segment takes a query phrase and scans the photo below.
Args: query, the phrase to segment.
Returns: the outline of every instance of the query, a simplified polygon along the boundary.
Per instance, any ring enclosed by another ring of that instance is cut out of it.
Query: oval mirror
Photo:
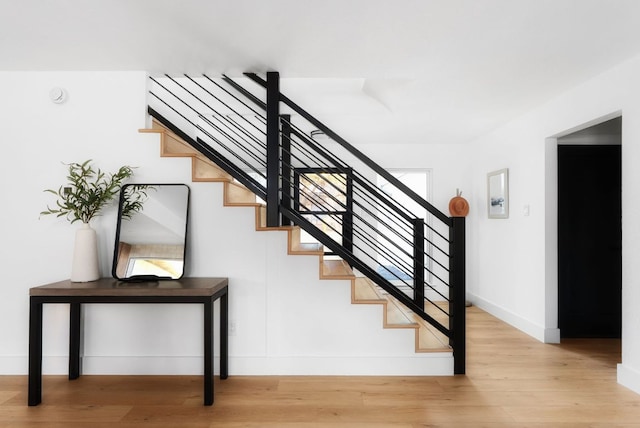
[[[140,281],[166,279],[180,279],[184,273],[190,189],[186,184],[128,184],[123,186],[120,195],[112,272],[114,278],[125,281]]]

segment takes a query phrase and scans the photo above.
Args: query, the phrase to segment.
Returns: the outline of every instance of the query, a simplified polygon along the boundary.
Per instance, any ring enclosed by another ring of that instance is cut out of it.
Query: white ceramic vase
[[[83,223],[81,227],[76,231],[71,276],[70,280],[73,282],[85,282],[94,281],[100,278],[98,259],[97,242],[97,235],[94,229],[87,223]]]

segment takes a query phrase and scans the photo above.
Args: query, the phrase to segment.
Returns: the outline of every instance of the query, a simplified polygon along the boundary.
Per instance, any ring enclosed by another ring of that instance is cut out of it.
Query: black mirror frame
[[[190,212],[190,203],[191,189],[187,184],[181,183],[130,183],[122,186],[119,197],[118,211],[112,265],[112,277],[123,282],[139,282],[165,280],[169,281],[181,279],[184,275],[186,269],[187,242],[189,222]],[[161,277],[154,275],[139,275],[123,278],[118,277],[117,273],[117,269],[119,254],[119,247],[122,218],[122,214],[124,203],[125,194],[124,190],[131,186],[146,186],[150,187],[173,186],[183,186],[187,189],[184,237],[184,245],[182,257],[183,263],[183,267],[181,275],[177,278],[171,277]]]

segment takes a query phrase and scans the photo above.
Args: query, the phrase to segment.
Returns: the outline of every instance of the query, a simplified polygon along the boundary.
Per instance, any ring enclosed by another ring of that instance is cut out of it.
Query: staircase
[[[291,119],[291,114],[302,117],[335,141],[342,139],[280,93],[272,72],[265,81],[252,74],[249,78],[267,89],[266,103],[245,87],[226,77],[218,81],[208,78],[153,78],[149,111],[153,118],[152,127],[141,131],[161,134],[161,157],[190,157],[192,161],[192,181],[197,182],[219,182],[223,184],[224,205],[230,207],[249,207],[255,209],[255,228],[259,231],[287,231],[288,254],[318,256],[320,279],[348,280],[351,284],[351,303],[356,304],[378,305],[382,308],[383,328],[402,328],[415,330],[415,352],[454,352],[454,374],[464,373],[464,219],[449,219],[425,201],[418,202],[428,210],[429,219],[413,218],[395,207],[390,212],[380,209],[381,204],[387,204],[391,198],[375,189],[375,184],[362,178],[357,171],[371,167],[371,161],[346,142],[351,164],[347,165],[333,159],[334,155],[342,159],[337,147],[323,148]],[[400,216],[408,217],[412,232],[411,266],[405,268],[400,258],[405,258],[406,242],[401,242],[400,249],[385,253],[385,248],[404,238],[388,225],[380,226],[379,214],[393,219],[396,210]],[[306,175],[340,177],[336,184],[320,183],[328,190],[302,183]],[[374,163],[373,170],[415,200],[417,196]],[[321,219],[326,213],[339,219],[342,242],[335,235],[335,227]],[[316,197],[312,205],[323,207],[321,214],[304,211],[302,201]],[[332,187],[355,189],[354,193],[332,196]],[[300,140],[306,140],[314,154],[301,154]],[[399,274],[388,269],[390,260],[406,271]],[[288,114],[282,114],[274,103],[275,97],[275,104],[286,103]],[[267,111],[266,118],[249,104],[254,104]],[[384,232],[398,234],[400,238],[384,238]],[[225,128],[212,124],[214,120],[226,123]],[[231,107],[231,102],[242,107]]]

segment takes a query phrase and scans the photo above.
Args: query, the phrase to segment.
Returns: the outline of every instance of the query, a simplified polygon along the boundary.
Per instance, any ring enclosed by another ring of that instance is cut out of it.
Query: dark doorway
[[[621,182],[621,145],[562,145],[559,138],[558,155],[558,291],[559,325],[561,337],[621,338],[621,333]]]

